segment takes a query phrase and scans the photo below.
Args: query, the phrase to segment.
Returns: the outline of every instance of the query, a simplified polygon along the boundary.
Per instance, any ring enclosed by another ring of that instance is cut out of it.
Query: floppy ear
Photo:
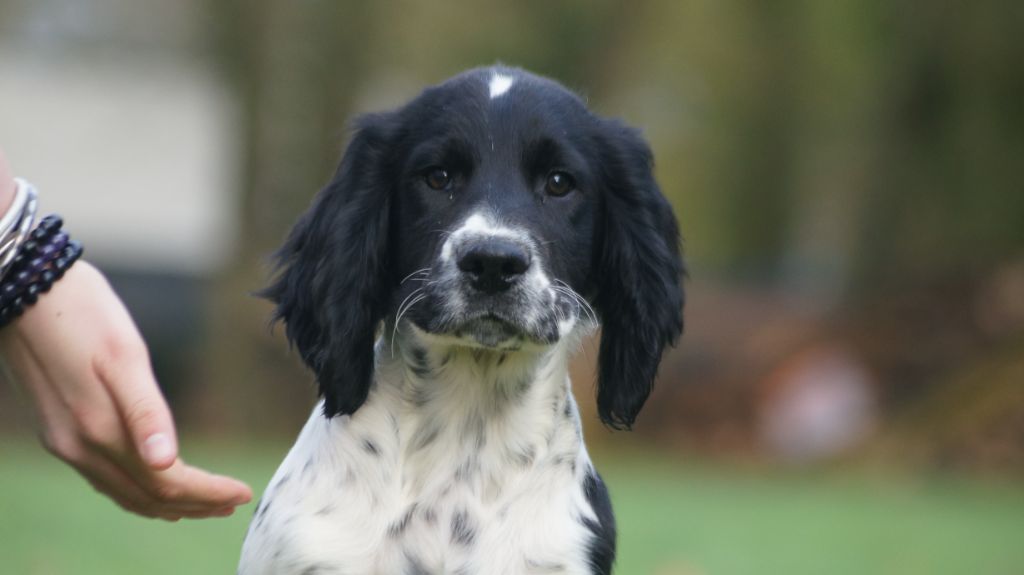
[[[676,342],[683,329],[684,292],[681,281],[686,272],[680,253],[680,237],[671,206],[659,190],[652,173],[653,159],[649,148],[638,132],[616,121],[603,120],[599,146],[606,189],[597,257],[595,307],[601,316],[602,326],[598,374],[598,413],[605,424],[614,428],[630,428],[651,391],[664,348]]]
[[[387,311],[391,288],[388,270],[388,229],[391,188],[385,152],[387,119],[384,115],[369,115],[357,120],[355,133],[331,182],[319,193],[306,213],[299,219],[275,257],[278,277],[260,294],[277,304],[274,319],[284,321],[288,339],[315,374],[324,400],[324,412],[327,417],[355,412],[367,398],[373,375],[375,331]]]

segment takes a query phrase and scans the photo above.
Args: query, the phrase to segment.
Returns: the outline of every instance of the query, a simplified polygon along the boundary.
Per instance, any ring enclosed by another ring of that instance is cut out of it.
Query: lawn
[[[625,575],[766,574],[1024,574],[1024,485],[960,480],[930,480],[862,474],[746,473],[709,465],[670,463],[657,458],[603,454],[595,457],[612,491],[621,533],[617,574]],[[131,517],[91,491],[85,482],[31,443],[0,443],[0,573],[24,575],[65,574],[203,574],[232,573],[252,505],[225,519],[169,524]],[[261,448],[205,445],[185,449],[195,462],[237,475],[261,490],[287,447]]]

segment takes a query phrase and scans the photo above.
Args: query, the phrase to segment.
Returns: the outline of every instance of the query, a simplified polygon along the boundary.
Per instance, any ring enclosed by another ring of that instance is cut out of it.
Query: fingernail
[[[144,443],[143,454],[148,463],[155,463],[164,461],[173,455],[173,448],[169,437],[163,433],[156,433],[147,438]]]

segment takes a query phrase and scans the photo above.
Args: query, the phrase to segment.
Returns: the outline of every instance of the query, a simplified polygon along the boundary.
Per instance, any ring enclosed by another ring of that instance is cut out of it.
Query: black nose
[[[506,239],[493,238],[491,239],[474,241],[461,251],[457,261],[458,268],[468,277],[473,288],[485,293],[492,294],[508,290],[519,277],[528,270],[531,262],[530,254],[525,248],[514,242]]]

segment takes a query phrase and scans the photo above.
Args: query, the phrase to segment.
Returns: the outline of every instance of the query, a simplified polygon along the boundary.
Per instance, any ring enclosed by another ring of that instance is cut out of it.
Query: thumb
[[[155,470],[162,470],[171,466],[178,457],[178,449],[176,435],[168,408],[161,398],[160,402],[147,406],[138,406],[135,414],[127,414],[127,421],[136,423],[129,423],[129,430],[139,453],[147,464]]]
[[[101,376],[132,438],[134,446],[144,462],[157,471],[166,469],[174,463],[178,455],[177,439],[172,417],[153,374],[144,345],[140,342],[141,352],[124,355],[115,365],[108,364],[109,368],[102,370]]]

